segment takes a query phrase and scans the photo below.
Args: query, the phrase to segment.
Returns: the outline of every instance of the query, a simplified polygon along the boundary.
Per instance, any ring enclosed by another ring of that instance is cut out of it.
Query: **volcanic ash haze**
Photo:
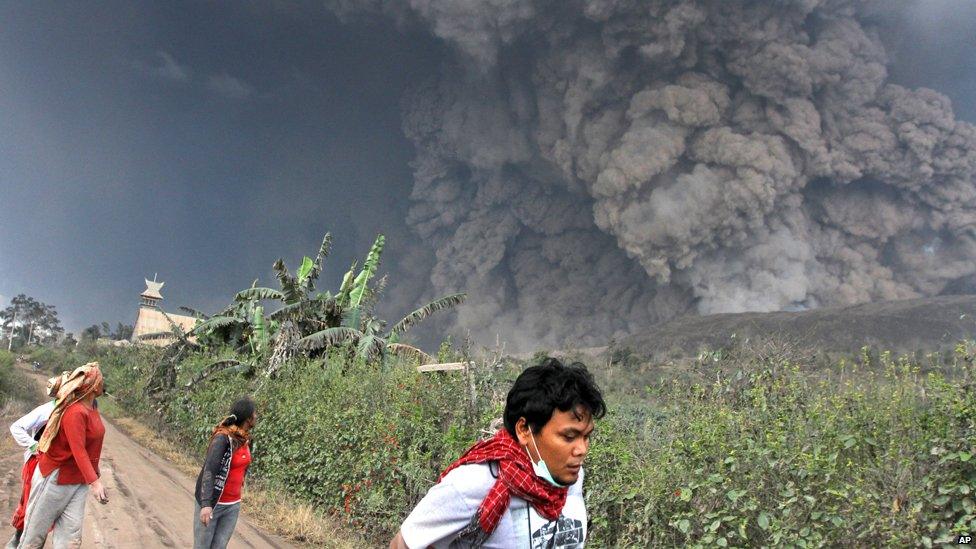
[[[416,146],[415,179],[409,223],[437,256],[431,279],[438,293],[462,289],[472,296],[459,315],[460,324],[491,338],[496,332],[513,343],[595,343],[689,311],[704,313],[783,310],[933,295],[976,274],[976,132],[971,124],[955,120],[948,98],[930,89],[911,90],[886,82],[888,60],[875,16],[891,4],[837,0],[522,0],[391,0],[332,3],[339,16],[386,14],[407,26],[422,26],[451,45],[456,57],[444,65],[439,80],[420,85],[404,99],[403,129]]]

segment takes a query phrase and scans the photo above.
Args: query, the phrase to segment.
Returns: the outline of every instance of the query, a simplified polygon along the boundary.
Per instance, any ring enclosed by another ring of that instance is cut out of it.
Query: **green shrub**
[[[254,474],[319,505],[344,520],[351,527],[379,540],[389,535],[430,486],[433,477],[475,439],[478,426],[488,421],[468,421],[463,388],[456,377],[449,374],[424,375],[407,368],[392,368],[384,372],[360,361],[324,363],[304,360],[295,362],[281,378],[258,387],[253,394],[259,404],[259,423],[255,433],[256,444]],[[249,389],[241,377],[230,376],[186,395],[169,418],[195,440],[197,448],[202,452],[214,424],[225,415],[231,402]]]
[[[0,350],[0,407],[2,407],[10,401],[20,401],[27,404],[32,403],[37,396],[37,392],[31,380],[20,372],[15,367],[15,355],[5,350]]]
[[[69,371],[88,362],[86,353],[75,351],[70,349],[43,347],[33,347],[29,354],[28,360],[31,362],[39,362],[41,370],[51,375],[55,375],[65,371]]]
[[[974,398],[972,392],[959,389],[971,375],[972,364],[961,358],[949,373],[920,376],[916,367],[883,354],[879,360],[880,371],[847,371],[833,377],[809,375],[790,362],[759,361],[731,376],[718,376],[709,383],[671,383],[654,388],[653,410],[615,410],[600,426],[588,463],[587,494],[594,546],[744,546],[793,544],[798,546],[927,545],[950,542],[953,535],[976,530],[971,492],[976,489],[974,461]]]
[[[15,362],[15,358],[14,354],[8,351],[4,350],[0,350],[0,369],[8,373],[13,366]]]
[[[973,395],[972,346],[962,346],[942,371],[882,353],[827,368],[787,355],[706,354],[690,369],[637,392],[633,386],[608,394],[610,412],[597,426],[586,468],[586,494],[590,524],[589,547],[610,547],[794,545],[798,546],[927,545],[946,543],[955,534],[976,531],[973,500],[976,489],[976,399]],[[202,456],[212,428],[236,397],[251,393],[259,404],[253,474],[268,484],[286,490],[325,509],[376,543],[385,543],[442,470],[477,438],[481,429],[500,414],[505,393],[524,363],[507,363],[476,369],[468,380],[462,372],[420,374],[407,364],[392,364],[384,368],[334,354],[324,361],[296,360],[275,380],[224,373],[192,390],[178,390],[158,413],[141,396],[156,351],[124,350],[103,353],[100,358],[117,400],[127,409],[148,417]],[[178,365],[179,388],[221,354],[192,355]]]

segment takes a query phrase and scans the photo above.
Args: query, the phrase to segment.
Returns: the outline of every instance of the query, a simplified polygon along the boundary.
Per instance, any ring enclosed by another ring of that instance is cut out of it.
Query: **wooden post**
[[[465,375],[468,387],[468,411],[469,421],[473,424],[476,418],[477,412],[477,393],[473,370],[474,362],[468,361],[464,370]]]
[[[456,362],[452,363],[429,364],[418,366],[416,371],[420,372],[449,371],[464,370],[468,364],[467,362]]]

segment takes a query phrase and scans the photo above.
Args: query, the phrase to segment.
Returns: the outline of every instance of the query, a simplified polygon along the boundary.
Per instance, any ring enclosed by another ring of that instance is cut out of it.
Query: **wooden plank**
[[[418,372],[445,371],[462,370],[470,363],[464,362],[456,362],[452,363],[428,364],[416,367]]]

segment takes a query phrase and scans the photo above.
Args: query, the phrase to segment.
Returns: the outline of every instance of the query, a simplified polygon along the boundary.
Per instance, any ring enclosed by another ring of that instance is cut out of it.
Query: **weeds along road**
[[[161,457],[132,440],[103,415],[106,430],[100,462],[101,478],[108,491],[109,502],[103,506],[89,497],[86,507],[82,548],[150,548],[163,547],[192,548],[192,524],[194,509],[193,492],[195,481]],[[1,417],[3,430],[0,447],[0,543],[5,543],[13,533],[9,521],[19,499],[21,487],[20,473],[23,461],[23,450],[15,444],[9,433],[9,425],[17,419],[19,410],[10,410]],[[293,546],[280,538],[260,530],[247,521],[246,499],[230,548],[276,548]],[[45,382],[44,376],[28,373],[43,389]]]

